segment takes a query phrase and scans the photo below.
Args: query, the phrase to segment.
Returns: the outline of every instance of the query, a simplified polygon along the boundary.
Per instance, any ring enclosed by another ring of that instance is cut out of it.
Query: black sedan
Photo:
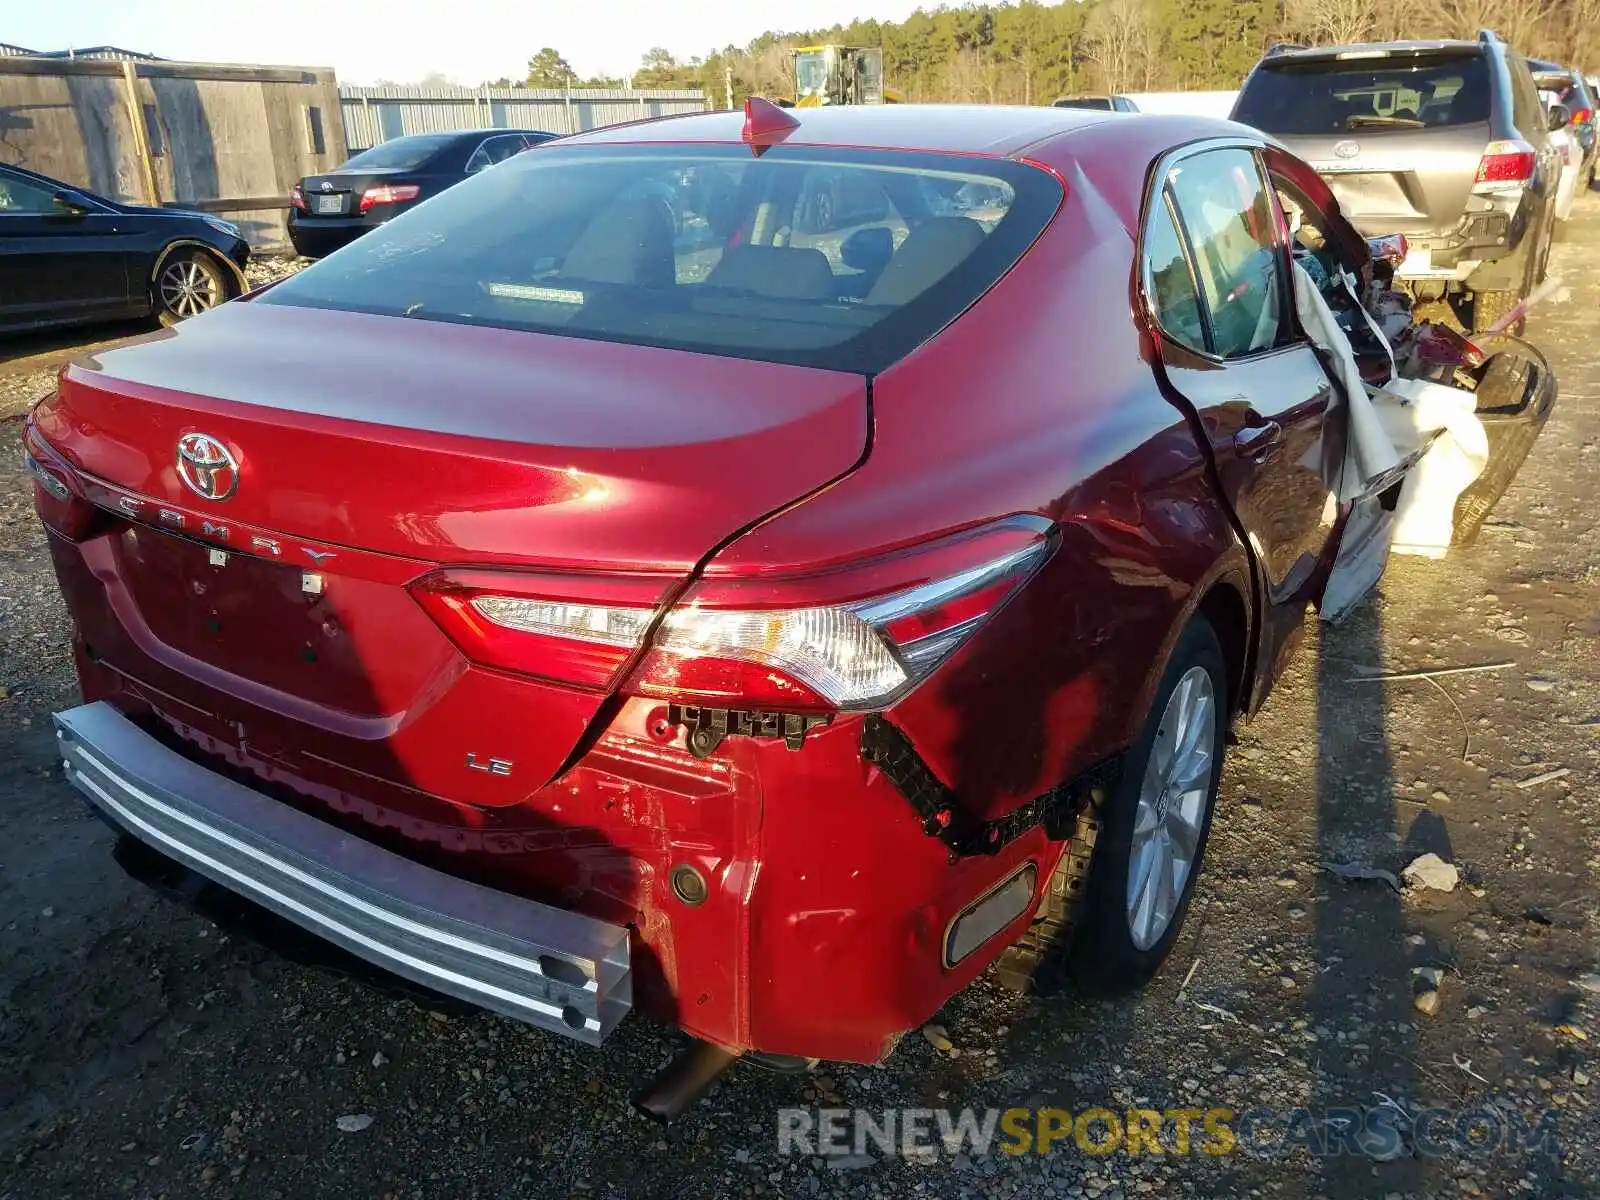
[[[201,213],[118,203],[22,168],[0,164],[0,333],[155,314],[166,324],[197,314],[245,291],[243,271],[250,247],[233,224]]]
[[[478,130],[399,136],[355,155],[331,173],[306,177],[292,191],[288,230],[297,252],[310,258],[326,255],[423,200],[518,153],[558,136],[541,130]]]

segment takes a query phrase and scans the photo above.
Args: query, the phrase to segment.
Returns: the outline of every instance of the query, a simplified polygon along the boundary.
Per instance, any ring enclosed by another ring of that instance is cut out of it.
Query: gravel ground
[[[1529,329],[1560,371],[1563,397],[1531,461],[1475,548],[1441,563],[1396,559],[1376,596],[1336,631],[1309,629],[1304,656],[1230,756],[1211,853],[1193,915],[1168,970],[1144,995],[1111,1004],[1074,995],[1024,1002],[983,979],[940,1014],[951,1049],[911,1036],[884,1068],[829,1066],[806,1078],[735,1068],[700,1107],[665,1133],[631,1112],[629,1091],[670,1056],[679,1036],[633,1017],[599,1053],[484,1015],[441,1016],[274,959],[151,897],[111,864],[109,833],[76,802],[55,765],[47,714],[75,700],[66,652],[68,631],[18,465],[18,421],[0,423],[0,1053],[0,1198],[105,1197],[434,1197],[1025,1196],[1595,1196],[1600,1144],[1591,1112],[1599,1000],[1577,982],[1596,968],[1600,690],[1596,493],[1600,488],[1600,366],[1591,327],[1600,296],[1600,199],[1589,197],[1553,262],[1572,298],[1537,314]],[[1529,1119],[1555,1111],[1562,1153],[1370,1158],[1089,1155],[819,1158],[777,1154],[776,1109],[791,1106],[1293,1107],[1376,1106],[1388,1099],[1403,1107],[1500,1105]],[[1320,864],[1359,862],[1395,872],[1425,850],[1459,865],[1464,883],[1448,895],[1333,877]],[[1423,681],[1350,684],[1353,672],[1493,662],[1509,669]],[[48,371],[0,368],[0,397],[25,400],[48,385]],[[1434,1015],[1413,1007],[1414,967],[1443,971]]]

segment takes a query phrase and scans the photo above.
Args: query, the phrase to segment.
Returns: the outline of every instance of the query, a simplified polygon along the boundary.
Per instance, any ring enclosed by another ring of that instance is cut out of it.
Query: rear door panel
[[[1162,174],[1163,188],[1150,208],[1145,237],[1146,298],[1163,332],[1162,361],[1169,386],[1194,415],[1213,460],[1221,489],[1251,548],[1264,605],[1262,661],[1277,662],[1291,643],[1306,606],[1316,601],[1337,520],[1336,486],[1344,449],[1329,377],[1290,313],[1288,264],[1282,222],[1251,150],[1214,145],[1176,158]]]

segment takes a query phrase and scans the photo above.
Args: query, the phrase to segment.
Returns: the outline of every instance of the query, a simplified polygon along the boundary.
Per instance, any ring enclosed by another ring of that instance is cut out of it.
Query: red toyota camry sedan
[[[25,440],[55,567],[72,613],[84,703],[56,717],[66,773],[155,881],[186,877],[260,908],[392,976],[596,1044],[635,1006],[727,1054],[877,1061],[991,963],[1010,981],[1044,986],[1071,970],[1108,989],[1141,985],[1176,939],[1203,860],[1229,723],[1260,705],[1326,575],[1344,513],[1333,482],[1345,435],[1329,377],[1293,314],[1287,198],[1319,234],[1325,267],[1362,272],[1366,250],[1313,172],[1241,126],[1201,119],[1035,108],[890,106],[789,111],[753,101],[748,110],[620,126],[553,143],[449,189],[298,275],[141,342],[74,363],[29,418]]]

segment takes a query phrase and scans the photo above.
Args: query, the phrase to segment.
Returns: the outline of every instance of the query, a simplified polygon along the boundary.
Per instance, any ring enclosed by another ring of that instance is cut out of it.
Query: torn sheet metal
[[[1348,432],[1345,458],[1336,495],[1341,502],[1348,502],[1370,493],[1376,483],[1390,476],[1401,466],[1401,457],[1376,414],[1364,382],[1352,346],[1310,274],[1297,262],[1294,268],[1295,300],[1301,324],[1309,338],[1333,363],[1339,399],[1348,410]],[[1368,315],[1367,320],[1385,348],[1390,344]]]

